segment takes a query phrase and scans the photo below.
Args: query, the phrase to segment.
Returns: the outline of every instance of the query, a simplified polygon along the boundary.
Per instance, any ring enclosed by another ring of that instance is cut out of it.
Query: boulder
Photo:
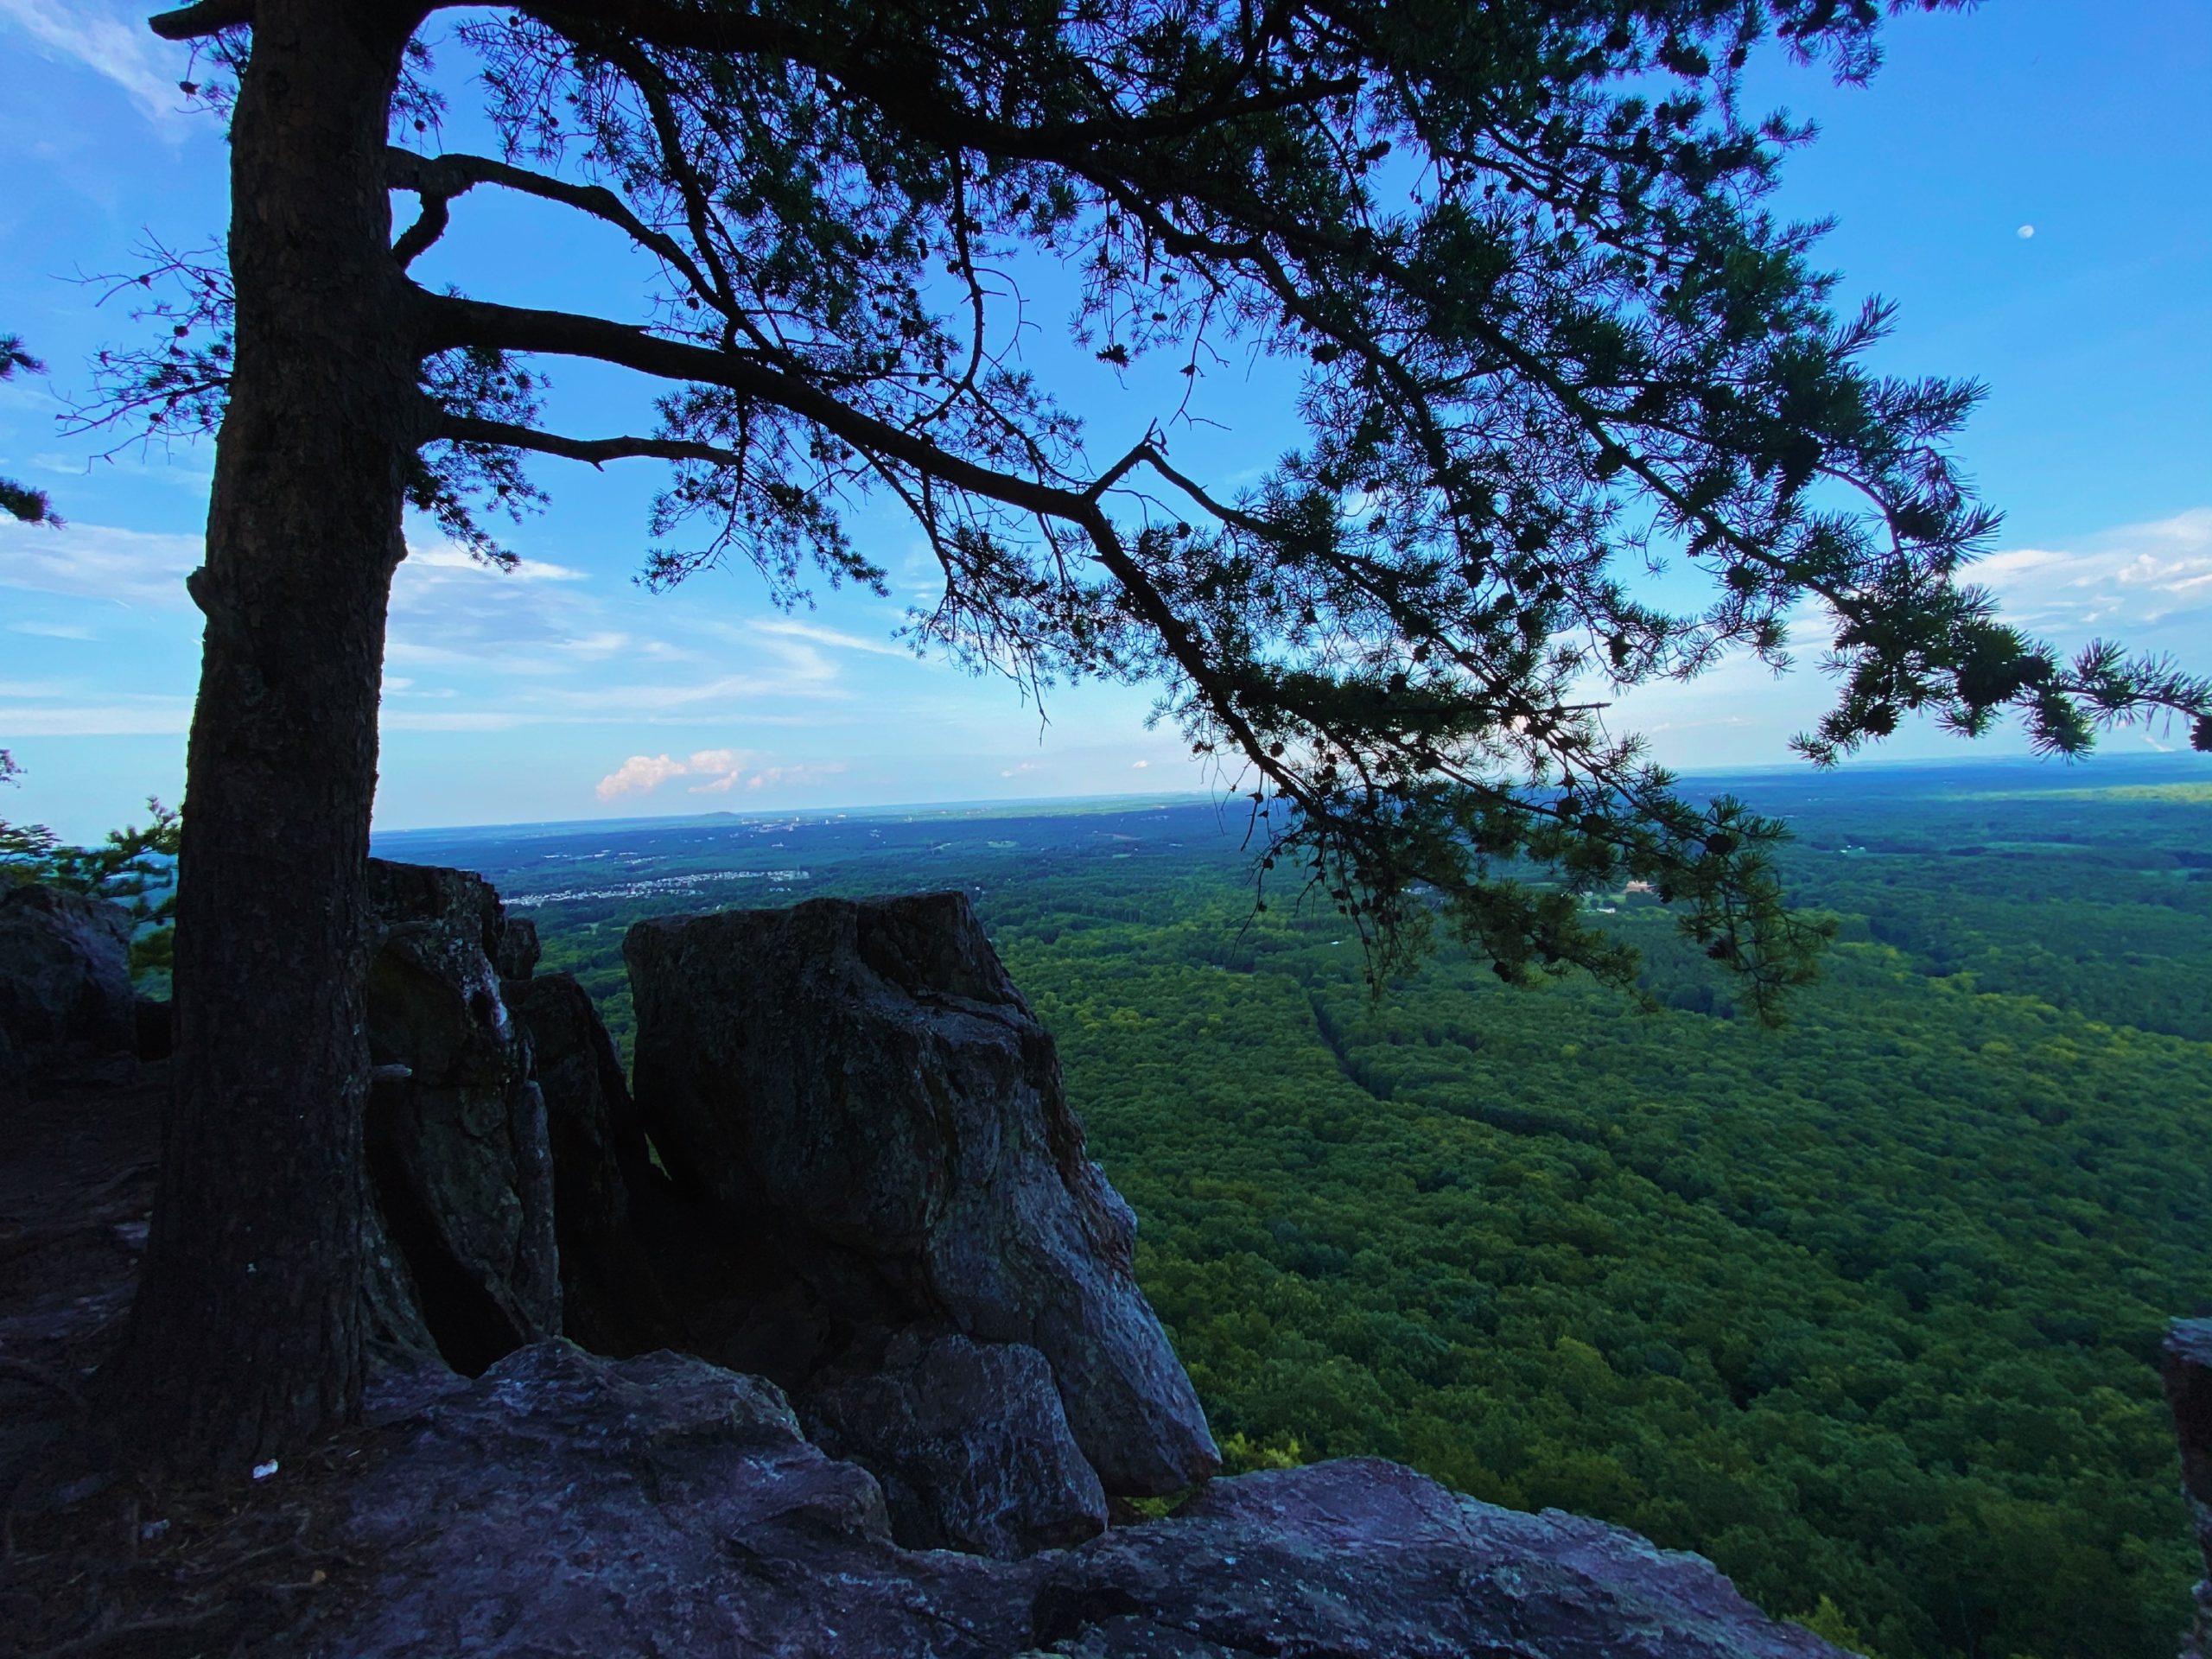
[[[755,1280],[806,1294],[812,1311],[778,1308],[773,1323],[792,1333],[764,1365],[782,1382],[912,1325],[1036,1349],[1051,1366],[1070,1430],[1111,1494],[1159,1496],[1209,1476],[1219,1462],[1193,1389],[1133,1276],[1134,1217],[1085,1153],[1082,1128],[1065,1103],[1054,1045],[1007,978],[963,894],[941,893],[861,901],[819,899],[787,909],[643,921],[625,938],[638,1019],[635,1088],[646,1128],[675,1181],[744,1237]]]
[[[893,1545],[877,1483],[856,1465],[832,1460],[805,1440],[785,1398],[772,1384],[669,1352],[614,1362],[558,1341],[522,1349],[411,1421],[381,1431],[398,1442],[351,1485],[344,1548],[376,1563],[365,1592],[323,1602],[317,1626],[294,1649],[333,1658],[439,1659],[461,1652],[484,1656],[680,1654],[702,1659],[843,1653],[875,1659],[1016,1653],[1027,1628],[1027,1606],[983,1560],[945,1553],[909,1556]]]
[[[523,918],[505,918],[494,958],[497,971],[504,980],[527,980],[532,976],[543,951],[534,922]]]
[[[1046,1654],[1099,1659],[1848,1659],[1808,1631],[1762,1617],[1702,1558],[1662,1551],[1630,1532],[1561,1515],[1510,1512],[1456,1496],[1393,1464],[1353,1460],[1218,1480],[1173,1518],[1109,1532],[1077,1548],[1008,1561],[897,1546],[874,1479],[809,1444],[774,1387],[672,1353],[615,1362],[552,1341],[520,1350],[456,1391],[428,1392],[411,1414],[372,1430],[379,1454],[348,1462],[331,1497],[346,1507],[338,1546],[363,1568],[334,1576],[286,1641],[289,1652],[408,1659],[464,1652],[490,1659],[558,1654],[815,1659],[1007,1659]]]
[[[495,963],[501,953],[507,928],[503,905],[493,886],[474,873],[452,868],[411,864],[373,858],[368,861],[369,906],[382,930],[434,923],[444,934],[456,941],[473,944],[486,959]]]
[[[2181,1485],[2197,1544],[2206,1564],[2206,1576],[2194,1589],[2195,1619],[2181,1659],[2206,1659],[2212,1655],[2212,1319],[2174,1320],[2164,1344],[2162,1374],[2165,1394],[2175,1420],[2181,1455]]]
[[[0,1060],[16,1084],[29,1085],[130,1065],[137,1043],[137,1017],[129,967],[129,946],[134,925],[127,910],[112,903],[35,884],[0,885]]]
[[[659,1286],[658,1272],[643,1243],[638,1212],[650,1205],[666,1179],[655,1171],[618,1057],[590,996],[571,975],[504,980],[502,998],[528,1036],[535,1080],[544,1099],[562,1291],[563,1332],[597,1353],[626,1355],[690,1342]]]
[[[472,1375],[517,1347],[560,1332],[560,1291],[544,1097],[531,1079],[528,1042],[505,1007],[493,961],[505,931],[499,901],[490,885],[466,872],[370,861],[371,905],[379,937],[368,976],[368,1041],[375,1072],[367,1115],[366,1147],[385,1235],[410,1284],[383,1287],[385,1300],[400,1306],[411,1297],[445,1361]],[[383,1321],[396,1338],[404,1335],[397,1319]]]
[[[950,1332],[932,1338],[901,1332],[874,1363],[817,1379],[798,1402],[810,1439],[832,1455],[857,1461],[883,1486],[893,1538],[906,1548],[949,1548],[1006,1559],[1071,1546],[1100,1533],[1106,1524],[1106,1493],[1069,1431],[1051,1368],[1038,1351],[1020,1344],[983,1344]]]
[[[1662,1549],[1630,1531],[1553,1510],[1529,1515],[1458,1496],[1401,1465],[1360,1458],[1217,1480],[1167,1522],[1116,1530],[1053,1563],[1035,1601],[1037,1646],[1084,1659],[1165,1659],[1165,1656],[1326,1656],[1328,1659],[1461,1659],[1495,1653],[1521,1659],[1850,1659],[1801,1626],[1768,1620],[1701,1556]]]

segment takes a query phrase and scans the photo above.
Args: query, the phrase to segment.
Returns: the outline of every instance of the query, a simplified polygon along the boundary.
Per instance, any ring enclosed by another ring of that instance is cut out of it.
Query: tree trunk
[[[109,1394],[143,1443],[175,1468],[233,1473],[359,1408],[363,1369],[365,860],[376,772],[378,711],[390,582],[400,557],[404,483],[423,420],[384,184],[387,113],[413,15],[377,0],[260,0],[233,124],[230,256],[238,297],[234,383],[219,440],[205,563],[189,586],[206,617],[202,677],[190,733],[176,930],[174,1083],[146,1268]]]

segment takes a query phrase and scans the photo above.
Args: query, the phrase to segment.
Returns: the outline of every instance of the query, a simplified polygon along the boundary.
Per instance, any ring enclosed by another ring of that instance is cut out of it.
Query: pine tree
[[[229,115],[233,213],[224,257],[164,263],[181,287],[156,345],[105,359],[105,411],[162,432],[219,427],[205,566],[190,583],[207,633],[190,749],[176,938],[177,1088],[145,1274],[118,1380],[160,1444],[184,1462],[235,1467],[354,1408],[361,1384],[364,882],[387,600],[410,505],[489,561],[506,562],[489,516],[538,505],[528,458],[664,463],[647,573],[659,585],[736,558],[788,599],[807,572],[880,584],[843,526],[863,498],[903,504],[936,553],[944,587],[917,638],[1027,679],[1092,675],[1161,683],[1192,746],[1245,777],[1274,869],[1343,909],[1388,973],[1438,925],[1488,953],[1503,977],[1630,963],[1581,918],[1578,890],[1648,880],[1763,1004],[1804,976],[1818,935],[1781,906],[1769,855],[1780,828],[1728,800],[1695,805],[1601,716],[1618,688],[1700,671],[1732,650],[1786,661],[1789,616],[1809,601],[1829,620],[1840,699],[1800,747],[1830,762],[1919,711],[1967,734],[2016,713],[2043,747],[2077,752],[2103,721],[2166,714],[2212,748],[2212,686],[2101,645],[2069,662],[2004,623],[1963,571],[1994,528],[1948,450],[1976,388],[1867,370],[1887,308],[1838,312],[1807,228],[1763,205],[1802,128],[1742,108],[1739,74],[1762,40],[1859,80],[1877,65],[1874,0],[534,0],[467,12],[450,41],[479,73],[501,153],[441,152],[423,0],[206,0],[153,20],[209,63],[198,90]],[[1173,409],[1126,454],[1091,454],[1077,423],[1013,355],[1006,283],[1035,260],[1058,260],[1083,284],[1078,335],[1109,372],[1159,356],[1195,381],[1233,344],[1300,366],[1306,442],[1247,488],[1193,476],[1173,452]],[[626,318],[530,308],[418,283],[409,273],[476,194],[495,190],[565,209],[580,233],[626,236],[658,269]],[[586,359],[666,383],[654,430],[575,434],[543,424],[549,359]],[[1705,575],[1702,602],[1669,609],[1635,574],[1661,557]],[[1563,878],[1540,889],[1512,879],[1528,860]]]

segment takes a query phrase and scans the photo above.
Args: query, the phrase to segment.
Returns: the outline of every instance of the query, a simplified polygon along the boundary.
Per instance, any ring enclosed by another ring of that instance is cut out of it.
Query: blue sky
[[[1825,250],[1849,297],[1876,290],[1903,306],[1884,368],[1980,377],[1993,388],[1962,448],[1986,493],[2009,514],[1999,550],[1980,569],[2021,620],[2069,645],[2103,632],[2212,669],[2212,4],[2204,0],[1994,0],[1970,15],[1898,19],[1883,74],[1860,92],[1777,61],[1760,67],[1757,100],[1818,118],[1824,135],[1789,170],[1783,210],[1840,220]],[[893,598],[821,591],[817,607],[780,616],[747,572],[710,573],[664,596],[636,588],[652,465],[592,472],[546,462],[554,508],[515,532],[521,575],[486,572],[416,525],[395,594],[378,821],[385,826],[1205,789],[1172,729],[1146,729],[1148,691],[1083,686],[1052,695],[1045,725],[1008,684],[914,659],[891,639],[907,604],[927,601],[931,569],[910,529],[887,515],[860,520],[857,540],[893,574]],[[0,738],[29,774],[0,810],[86,836],[130,815],[149,791],[177,796],[200,636],[181,578],[197,562],[210,456],[206,448],[99,461],[54,423],[91,352],[130,330],[74,273],[125,270],[143,234],[191,245],[223,225],[225,149],[211,121],[181,109],[184,54],[144,33],[137,10],[105,0],[0,0],[0,327],[23,334],[53,372],[0,387],[0,472],[50,489],[68,529],[0,528]],[[631,311],[639,270],[625,250],[535,207],[477,193],[423,275],[504,299]],[[1787,762],[1786,739],[1818,714],[1827,685],[1809,668],[1784,681],[1735,664],[1694,684],[1639,692],[1621,712],[1675,766],[1726,767]],[[1183,432],[1178,458],[1219,480],[1252,472],[1291,441],[1285,385],[1236,364],[1208,376],[1203,409],[1225,429]],[[1142,424],[1158,383],[1123,385],[1061,338],[1062,290],[1038,289],[1029,360],[1089,422],[1096,454]],[[562,369],[552,409],[576,430],[612,431],[647,395],[616,374]],[[1933,732],[1907,730],[1880,753],[1893,759],[1966,753]],[[479,145],[464,114],[447,142]]]

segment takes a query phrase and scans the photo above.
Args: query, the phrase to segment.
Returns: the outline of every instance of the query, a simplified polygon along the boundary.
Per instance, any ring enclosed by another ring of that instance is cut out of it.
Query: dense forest
[[[1755,1601],[1885,1659],[2143,1659],[2171,1654],[2195,1567],[2154,1363],[2164,1320],[2212,1300],[2212,784],[2176,762],[2112,760],[2075,770],[2004,763],[1712,780],[1793,823],[1787,866],[1797,902],[1839,918],[1839,942],[1780,1031],[1739,1015],[1731,988],[1643,893],[1592,899],[1643,952],[1649,1006],[1584,982],[1517,990],[1452,950],[1373,996],[1357,944],[1331,910],[1276,890],[1259,913],[1236,810],[1185,804],[742,819],[385,836],[381,852],[480,867],[541,924],[550,966],[577,970],[626,1038],[620,931],[640,913],[903,887],[966,887],[1060,1052],[1096,1153],[1141,1215],[1141,1272],[1195,1377],[1234,1467],[1375,1452],[1497,1503],[1589,1512],[1713,1557]]]

